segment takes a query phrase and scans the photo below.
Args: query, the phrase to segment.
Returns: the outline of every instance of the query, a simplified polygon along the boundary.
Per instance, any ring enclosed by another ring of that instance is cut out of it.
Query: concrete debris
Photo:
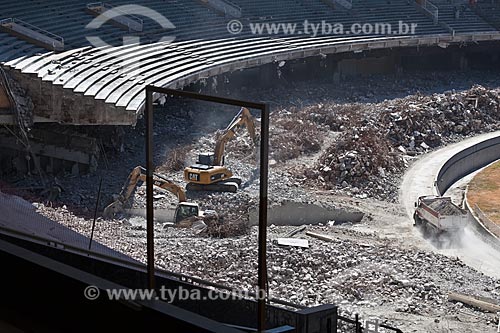
[[[178,171],[182,171],[187,165],[188,158],[188,154],[191,150],[191,146],[181,146],[171,149],[168,155],[167,159],[161,166],[157,171],[163,172]]]
[[[14,79],[0,66],[0,86],[5,87],[10,97],[13,101],[13,107],[15,112],[18,123],[23,129],[27,131],[33,126],[33,122],[34,114],[33,115],[34,105],[32,100],[24,88],[21,87],[18,82]]]
[[[296,158],[304,154],[311,154],[320,151],[323,142],[324,132],[327,128],[314,121],[314,117],[309,117],[306,113],[295,110],[291,112],[286,110],[280,110],[272,114],[271,121],[270,152],[272,158],[281,162]]]
[[[306,230],[306,226],[301,226],[296,229],[289,232],[282,237],[285,238],[291,238],[297,234],[302,232]]]
[[[249,227],[249,218],[248,211],[251,203],[243,200],[228,200],[225,202],[220,196],[212,195],[210,199],[204,202],[203,208],[216,210],[219,218],[205,218],[204,221],[207,225],[207,227],[202,234],[210,237],[223,238],[240,236],[248,233]],[[229,195],[229,192],[224,194]]]
[[[386,175],[396,173],[404,167],[404,163],[402,159],[399,155],[375,129],[366,129],[362,131],[357,131],[354,129],[344,135],[343,139],[331,145],[323,154],[320,158],[320,162],[319,170],[324,180],[326,188],[333,188],[333,186],[339,186],[343,188],[350,186],[354,186],[368,192],[368,194],[372,195],[387,191],[386,186],[388,180]]]
[[[459,216],[464,214],[464,212],[450,201],[446,200],[435,200],[427,204],[429,207],[443,215],[452,215]]]
[[[304,171],[305,176],[321,183],[327,188],[357,188],[369,196],[385,199],[395,200],[397,179],[406,167],[405,155],[414,156],[466,136],[497,129],[500,118],[500,94],[498,90],[493,90],[477,85],[463,92],[449,92],[427,96],[419,94],[376,104],[331,105],[327,107],[309,108],[308,112],[318,121],[329,125],[332,130],[343,131],[340,139],[332,143],[323,154],[314,170]]]
[[[393,240],[379,238],[375,235],[343,228],[318,227],[310,226],[311,235],[322,235],[328,242],[311,237],[304,238],[309,241],[309,249],[291,246],[279,246],[269,240],[268,247],[269,283],[271,296],[306,306],[333,303],[340,305],[343,315],[361,314],[383,308],[385,312],[392,313],[388,318],[394,318],[394,313],[422,315],[430,318],[438,316],[460,316],[461,305],[448,302],[448,292],[451,291],[497,299],[500,295],[500,282],[484,275],[463,264],[460,260],[413,248],[399,248]],[[158,225],[155,229],[156,239],[157,267],[198,277],[237,288],[252,290],[256,284],[257,256],[257,227],[252,228],[250,234],[229,239],[211,239],[197,236],[193,229],[162,228]],[[146,230],[114,221],[97,221],[94,239],[144,262],[146,257],[144,245]],[[37,210],[86,235],[90,233],[90,224],[86,221],[76,217],[63,208],[52,208],[37,204]],[[296,229],[295,227],[283,227],[269,226],[269,239],[275,239]],[[470,308],[473,314],[482,314]]]
[[[459,294],[461,293],[449,292],[448,297],[449,301],[456,301],[464,303],[477,308],[481,310],[490,312],[495,313],[500,313],[500,305],[489,301],[478,299],[469,295]]]
[[[495,129],[495,124],[499,119],[498,111],[500,102],[500,96],[498,91],[493,90],[477,85],[470,89],[459,93],[447,92],[443,94],[434,94],[430,96],[416,95],[399,100],[393,105],[386,105],[386,109],[381,116],[382,124],[386,126],[386,136],[393,142],[397,142],[410,150],[414,150],[418,153],[423,153],[426,147],[436,147],[448,142],[448,138],[457,135],[467,135]]]
[[[491,299],[500,298],[500,281],[486,276],[467,266],[457,258],[434,253],[411,237],[402,239],[400,232],[407,218],[399,205],[373,200],[367,197],[396,200],[398,179],[413,157],[472,134],[496,129],[500,117],[498,91],[475,86],[471,90],[471,82],[485,82],[484,77],[491,77],[492,86],[498,87],[498,74],[484,72],[455,74],[447,72],[437,75],[428,72],[386,78],[378,76],[334,84],[300,82],[259,91],[254,87],[243,90],[245,99],[271,101],[271,164],[269,180],[270,217],[284,211],[289,214],[282,219],[287,224],[300,222],[299,210],[306,211],[307,234],[298,235],[305,227],[269,225],[267,239],[292,238],[294,243],[307,240],[309,247],[279,246],[276,242],[268,241],[269,284],[271,296],[306,306],[333,303],[340,305],[341,314],[350,317],[355,313],[382,317],[382,321],[409,332],[429,331],[428,322],[460,322],[466,309],[474,323],[454,331],[491,331],[492,315],[473,308],[465,308],[462,302],[448,302],[449,291]],[[176,197],[155,190],[158,199],[154,203],[158,222],[155,226],[156,267],[194,276],[240,289],[255,289],[257,267],[257,227],[249,226],[249,213],[258,210],[259,179],[258,152],[245,130],[227,144],[225,165],[244,182],[238,193],[188,193],[189,201],[198,203],[202,210],[216,210],[220,219],[201,221],[195,218],[183,228],[171,228],[167,221],[158,219],[161,211],[172,211],[178,203]],[[102,209],[120,189],[131,169],[144,161],[144,126],[140,121],[135,129],[126,129],[121,139],[108,150],[109,166],[98,169],[96,175],[62,176],[60,198],[55,203],[35,205],[38,212],[85,235],[89,236],[99,179],[103,179]],[[198,151],[213,151],[217,130],[226,126],[234,110],[206,110],[206,106],[169,100],[162,112],[155,113],[155,163],[166,177],[182,184],[182,167],[194,162]],[[142,216],[131,218],[125,216],[114,220],[96,220],[95,240],[145,263],[146,221]],[[143,184],[137,188],[129,206],[144,212],[145,190]],[[324,217],[324,227],[313,221],[323,208],[328,211],[343,210],[348,212]],[[415,92],[444,91],[450,87],[469,90],[424,96]],[[9,182],[28,187],[40,186],[28,179]],[[101,134],[97,136],[106,148],[114,141]],[[357,220],[351,216],[368,212],[360,223],[344,223]],[[37,202],[46,199],[37,197],[29,200]],[[361,232],[372,227],[378,232]],[[385,234],[389,239],[379,238],[378,234]],[[393,98],[416,94],[399,100]],[[202,108],[204,121],[199,121]]]

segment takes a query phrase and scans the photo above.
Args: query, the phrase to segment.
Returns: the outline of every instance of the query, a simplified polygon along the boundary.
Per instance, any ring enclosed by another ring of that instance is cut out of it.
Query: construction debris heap
[[[474,86],[472,89],[458,93],[453,91],[425,96],[419,94],[400,99],[374,104],[333,105],[326,107],[319,105],[305,110],[313,119],[329,125],[331,130],[342,131],[341,137],[328,147],[315,167],[305,170],[305,176],[321,183],[325,188],[333,188],[337,187],[354,189],[354,193],[361,191],[363,195],[395,200],[396,190],[395,176],[399,176],[407,164],[407,160],[412,156],[424,153],[431,149],[473,134],[490,131],[498,128],[500,96],[497,90],[489,90],[481,86]]]

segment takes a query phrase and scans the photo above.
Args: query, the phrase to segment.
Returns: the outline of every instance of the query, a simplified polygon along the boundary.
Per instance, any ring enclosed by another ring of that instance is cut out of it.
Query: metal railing
[[[392,332],[399,333],[403,333],[402,330],[383,324],[377,321],[372,321],[364,320],[366,321],[361,321],[358,314],[356,314],[354,319],[349,318],[341,315],[338,316],[337,324],[337,328],[338,332],[345,333],[357,333],[380,332],[388,333]]]
[[[115,250],[109,248],[109,252],[101,252],[94,249],[91,250],[67,243],[62,240],[58,241],[36,233],[36,232],[23,231],[19,229],[14,229],[0,224],[0,238],[4,235],[24,240],[62,250],[72,253],[115,264],[145,272],[146,268],[145,264],[138,262],[131,258],[120,257],[115,255]],[[248,295],[247,299],[255,299],[258,295],[254,292],[250,291],[243,293],[232,287],[227,286],[184,274],[166,270],[167,269],[155,268],[156,273],[162,276],[167,276],[195,286],[208,287],[242,295]],[[307,307],[272,297],[268,299],[270,304],[275,304],[299,310],[308,308]],[[36,214],[30,211],[28,214]]]
[[[0,20],[0,26],[4,26],[3,27],[21,34],[27,37],[41,42],[49,45],[49,41],[54,50],[59,50],[64,49],[64,38],[41,28],[16,18],[7,18]],[[41,39],[39,35],[46,36],[51,40]],[[21,30],[16,29],[16,25],[25,28]],[[30,31],[35,33],[33,35]]]
[[[8,25],[13,23],[13,18],[4,18],[6,19],[1,19],[0,21],[0,25],[3,26],[8,26]]]
[[[474,204],[474,205],[473,209],[478,218],[485,228],[498,238],[500,239],[500,226],[489,219],[489,218],[480,208],[477,204]]]
[[[108,3],[102,2],[93,2],[86,5],[87,9],[96,13],[100,13],[102,14],[109,10],[113,10],[115,12],[120,14],[119,16],[108,19],[115,21],[121,25],[125,26],[131,31],[136,31],[141,32],[143,31],[144,21],[139,17],[122,11],[118,9],[112,5]]]
[[[242,8],[236,4],[230,1],[226,0],[223,0],[232,7],[234,8],[234,13],[238,15],[235,16],[240,17],[241,17],[242,13]]]
[[[439,8],[431,2],[427,0],[421,0],[416,3],[421,7],[421,8],[433,18],[434,24],[438,24],[439,20]]]

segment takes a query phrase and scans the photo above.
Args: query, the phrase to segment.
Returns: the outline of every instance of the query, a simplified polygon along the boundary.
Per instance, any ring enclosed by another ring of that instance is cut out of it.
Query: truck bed
[[[457,206],[452,203],[451,201],[446,198],[435,198],[437,199],[428,200],[424,200],[424,203],[430,208],[442,215],[453,216],[463,215],[464,211]]]

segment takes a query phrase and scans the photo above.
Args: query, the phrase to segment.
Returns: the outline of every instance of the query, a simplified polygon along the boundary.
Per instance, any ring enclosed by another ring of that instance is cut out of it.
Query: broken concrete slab
[[[305,248],[309,248],[309,242],[307,239],[289,238],[278,238],[277,240],[277,244],[281,246],[288,246]]]
[[[351,209],[351,210],[340,208],[325,208],[315,204],[311,204],[295,202],[286,202],[281,205],[274,206],[268,210],[268,224],[281,225],[303,225],[325,223],[332,220],[343,222],[360,222],[365,213]],[[258,210],[253,208],[250,212],[250,225],[258,225]]]

